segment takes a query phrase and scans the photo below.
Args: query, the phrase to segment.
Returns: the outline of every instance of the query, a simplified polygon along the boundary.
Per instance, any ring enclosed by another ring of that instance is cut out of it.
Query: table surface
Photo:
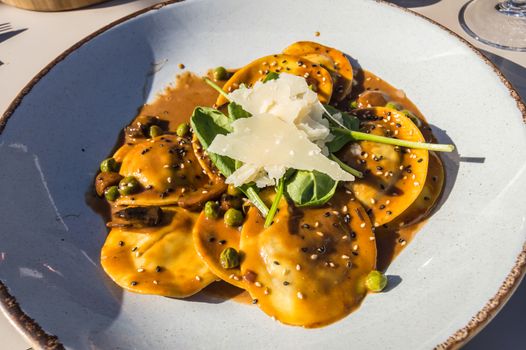
[[[12,29],[9,33],[0,34],[0,108],[2,113],[27,82],[50,61],[79,40],[112,21],[157,2],[157,0],[116,0],[85,9],[58,13],[43,13],[19,10],[0,3],[0,24],[9,23]],[[526,101],[526,52],[522,53],[496,49],[480,43],[468,36],[462,29],[458,21],[458,14],[465,1],[453,0],[391,0],[391,2],[409,8],[438,22],[464,37],[478,48],[501,69],[504,74],[521,94],[522,98]],[[526,321],[526,282],[523,282],[508,303],[488,326],[463,348],[466,349],[516,349],[526,344],[526,334],[524,325]],[[27,350],[31,346],[10,324],[4,316],[0,314],[0,349]]]

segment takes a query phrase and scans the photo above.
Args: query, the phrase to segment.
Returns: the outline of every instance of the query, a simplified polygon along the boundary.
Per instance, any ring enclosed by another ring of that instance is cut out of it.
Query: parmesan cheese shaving
[[[278,79],[268,81],[264,83],[257,81],[251,89],[243,86],[229,94],[230,99],[243,107],[243,109],[254,115],[265,113],[278,117],[288,123],[296,125],[297,128],[305,132],[309,140],[316,143],[322,150],[325,155],[329,154],[324,144],[334,138],[330,133],[329,124],[327,120],[322,117],[323,113],[323,109],[318,99],[318,95],[310,89],[304,78],[286,73],[281,73]]]
[[[254,113],[250,118],[239,119],[232,123],[233,131],[226,135],[217,135],[207,151],[230,157],[245,163],[227,178],[226,182],[237,186],[254,181],[258,187],[264,187],[275,184],[275,181],[282,177],[286,170],[290,168],[301,170],[316,170],[326,174],[336,181],[353,181],[354,177],[340,168],[338,164],[327,158],[316,144],[310,141],[306,133],[295,125],[275,115],[268,113]]]

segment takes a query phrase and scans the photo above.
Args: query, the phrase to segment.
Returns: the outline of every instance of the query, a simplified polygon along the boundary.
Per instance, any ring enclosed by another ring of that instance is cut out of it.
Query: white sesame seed
[[[264,293],[266,295],[268,295],[270,292],[268,288],[265,288]]]
[[[304,297],[302,293],[301,292],[297,292],[297,298],[299,299],[303,299]]]
[[[348,239],[348,235],[344,235],[342,238],[342,240],[347,240]]]
[[[195,278],[197,281],[201,281],[202,280],[200,276],[195,276]]]
[[[334,210],[332,212],[333,215],[339,215],[340,213],[338,211]]]
[[[262,287],[262,284],[258,281],[257,281],[253,284],[257,287]]]
[[[358,245],[355,245],[352,247],[353,251],[359,250],[358,249]]]
[[[202,190],[202,194],[206,194],[209,192],[206,190]]]
[[[311,260],[315,260],[319,257],[318,256],[317,254],[313,254],[310,256]]]
[[[344,255],[341,256],[342,259],[346,259],[347,260],[351,258],[349,256],[344,254]]]
[[[314,225],[315,228],[319,227],[320,225],[319,221],[316,221]]]
[[[374,242],[375,238],[374,236],[370,236],[369,238],[372,242],[373,240]]]
[[[405,246],[407,242],[405,241],[404,241],[400,243],[402,244],[400,245]]]
[[[415,181],[414,184],[414,186],[419,186],[420,185],[418,181]]]
[[[348,211],[348,209],[347,205],[344,205],[342,208],[342,212],[345,213],[349,212]]]
[[[380,226],[379,223],[375,222],[374,225],[374,227],[379,227]]]
[[[240,281],[240,277],[238,276],[234,276],[234,278],[233,279],[237,281]]]
[[[138,257],[140,256],[140,252],[136,251],[138,252],[135,252],[135,256]]]
[[[329,262],[329,266],[334,268],[335,266],[336,265],[332,262]]]
[[[160,283],[156,280],[153,280],[153,284],[157,285]]]
[[[233,274],[229,275],[230,280],[231,279],[234,279],[235,275]]]
[[[366,223],[364,222],[360,224],[360,227],[363,228],[366,226]]]
[[[390,204],[390,200],[387,200],[385,204],[388,205]]]
[[[318,231],[315,233],[321,237],[325,236],[324,235],[324,233],[320,231]]]
[[[301,269],[301,265],[297,264],[296,266],[296,270],[300,271]]]
[[[376,202],[377,201],[373,198],[370,199],[370,200],[372,204],[375,204]]]
[[[140,273],[145,271],[145,269],[143,268],[138,268],[137,271],[138,272]]]

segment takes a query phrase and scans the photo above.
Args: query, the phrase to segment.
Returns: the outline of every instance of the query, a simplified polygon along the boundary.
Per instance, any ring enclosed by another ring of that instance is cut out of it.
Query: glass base
[[[526,10],[523,6],[519,7],[509,6],[508,2],[495,0],[472,0],[465,4],[461,10],[459,17],[460,24],[467,33],[479,41],[491,46],[499,48],[517,51],[526,51]]]

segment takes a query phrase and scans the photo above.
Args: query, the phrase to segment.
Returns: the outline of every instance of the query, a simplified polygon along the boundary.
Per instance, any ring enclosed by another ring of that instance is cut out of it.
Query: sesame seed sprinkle
[[[199,276],[195,276],[195,278],[197,281],[201,281],[203,279]]]
[[[257,281],[253,284],[257,287],[262,287],[262,284],[258,281]]]
[[[303,299],[304,297],[302,293],[301,292],[297,292],[297,298],[299,299]]]
[[[299,271],[301,270],[301,265],[297,264],[296,266],[296,270]]]
[[[157,285],[160,283],[156,280],[153,280],[153,284]]]
[[[318,256],[317,254],[313,254],[310,256],[311,260],[315,260],[319,257]]]
[[[366,226],[366,223],[364,222],[360,224],[360,227],[363,228]]]
[[[140,273],[145,271],[145,269],[143,268],[138,268],[137,271],[138,272]]]

